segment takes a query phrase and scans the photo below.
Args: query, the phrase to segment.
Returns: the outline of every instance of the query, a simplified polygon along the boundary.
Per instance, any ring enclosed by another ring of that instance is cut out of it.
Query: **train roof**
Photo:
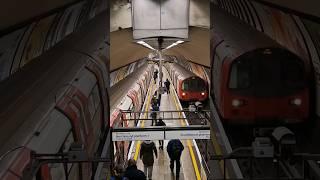
[[[223,51],[233,51],[232,56],[236,57],[251,51],[262,48],[279,48],[286,49],[274,40],[269,37],[265,34],[257,30],[251,26],[237,18],[229,14],[223,10],[218,7],[214,5],[212,12],[212,26],[213,40],[216,44],[222,41],[221,46],[225,46]]]
[[[133,87],[133,85],[137,83],[139,77],[141,77],[145,71],[148,66],[148,65],[147,61],[146,63],[137,69],[129,75],[120,81],[110,88],[110,110],[115,109],[115,107],[119,104],[123,97],[127,95],[131,87]]]
[[[198,76],[192,72],[186,69],[186,68],[179,64],[175,62],[176,63],[169,63],[169,67],[170,65],[171,67],[172,68],[179,74],[182,79],[187,79],[193,77],[199,77],[201,80],[202,78]]]

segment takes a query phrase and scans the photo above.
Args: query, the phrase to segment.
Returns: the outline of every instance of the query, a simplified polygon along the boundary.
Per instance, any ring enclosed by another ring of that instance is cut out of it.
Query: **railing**
[[[219,155],[211,156],[210,158],[211,164],[214,161],[219,162],[223,162],[223,171],[222,177],[216,178],[210,177],[207,179],[215,180],[237,179],[242,180],[246,179],[255,180],[288,180],[286,179],[295,180],[313,180],[320,179],[320,167],[319,167],[320,155],[316,154],[311,154],[297,153],[284,157],[278,154],[271,157],[262,157],[256,158],[252,153],[248,151],[249,153],[242,154],[235,152],[231,154],[225,155]],[[230,178],[226,177],[227,165],[229,160],[244,161],[249,163],[247,169],[243,169],[243,171],[246,171],[243,178]],[[269,162],[269,165],[273,163],[273,166],[264,167],[266,171],[272,170],[272,174],[257,174],[256,171],[255,161],[262,161]],[[242,150],[250,150],[250,146],[249,148],[245,148]]]
[[[191,117],[186,118],[188,117],[181,116],[182,113],[201,113],[206,114],[211,112],[208,110],[202,110],[201,112],[195,111],[186,110],[174,111],[135,111],[125,110],[121,110],[122,115],[120,119],[121,119],[122,122],[130,121],[134,121],[136,123],[135,124],[140,120],[145,120],[147,121],[154,120],[151,115],[152,113],[156,113],[156,117],[157,121],[160,117],[163,120],[182,120],[187,119],[193,121],[191,120],[195,120],[200,121],[199,125],[209,124],[209,120],[208,117],[205,116]],[[147,115],[146,118],[141,118],[140,119],[141,115]]]

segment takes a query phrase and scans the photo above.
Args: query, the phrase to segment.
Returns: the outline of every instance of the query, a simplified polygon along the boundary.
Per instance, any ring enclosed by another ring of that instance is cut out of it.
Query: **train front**
[[[207,100],[208,96],[208,87],[207,82],[200,78],[196,76],[191,76],[191,77],[184,79],[181,84],[181,92],[179,92],[179,99],[183,101],[193,102],[194,101],[203,101]]]
[[[242,55],[229,63],[227,67],[225,76],[227,80],[224,85],[225,89],[224,100],[225,105],[224,116],[226,120],[238,123],[261,123],[266,124],[275,122],[294,123],[304,122],[309,117],[309,108],[308,65],[304,61],[294,54],[287,50],[279,48],[262,48]]]

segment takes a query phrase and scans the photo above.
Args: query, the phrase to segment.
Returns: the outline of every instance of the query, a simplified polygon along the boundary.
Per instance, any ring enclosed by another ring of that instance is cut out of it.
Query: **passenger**
[[[158,70],[156,69],[153,76],[154,80],[155,85],[156,83],[156,82],[158,75]]]
[[[122,175],[123,171],[122,167],[120,165],[116,165],[114,168],[112,174],[113,172],[112,178],[111,176],[111,180],[122,180],[123,179]]]
[[[128,167],[127,167],[124,175],[124,179],[127,180],[146,180],[146,176],[145,175],[141,170],[137,169],[136,161],[134,159],[130,159],[128,162]]]
[[[155,95],[154,95],[151,101],[151,103],[152,107],[158,104],[157,96]]]
[[[158,123],[157,121],[156,126],[166,126],[165,122],[163,122],[162,118],[159,118]],[[161,150],[162,149],[163,151],[163,147],[164,141],[163,140],[159,140],[159,150]]]
[[[167,78],[165,82],[164,82],[166,89],[167,94],[170,94],[170,82]]]
[[[157,150],[154,142],[153,142],[149,140],[145,140],[147,141],[143,141],[143,143],[141,145],[140,154],[140,158],[142,159],[144,166],[144,172],[149,180],[153,179],[152,178],[152,174],[154,161],[153,151],[157,159]]]
[[[156,102],[152,104],[152,111],[159,111],[159,109],[158,102]]]
[[[168,142],[167,150],[170,160],[170,168],[172,173],[173,173],[174,165],[174,161],[176,161],[176,178],[177,180],[179,179],[180,171],[180,165],[181,167],[180,160],[182,152],[184,149],[184,147],[180,140],[176,139],[173,139]]]

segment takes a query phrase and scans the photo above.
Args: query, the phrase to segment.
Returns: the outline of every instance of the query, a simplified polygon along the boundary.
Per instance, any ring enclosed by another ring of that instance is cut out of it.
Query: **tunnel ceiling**
[[[130,28],[119,30],[110,33],[111,42],[110,55],[110,65],[111,71],[142,58],[147,56],[152,50],[144,47],[133,42],[132,35],[132,29]],[[189,41],[174,47],[165,51],[165,54],[174,55],[180,57],[182,56],[189,60],[206,66],[210,66],[209,57],[209,29],[205,28],[197,27],[190,27],[189,32]]]
[[[182,56],[189,60],[193,62],[207,66],[210,66],[210,36],[210,32],[208,29],[204,28],[194,27],[190,27],[189,30],[189,41],[169,49],[165,51],[165,54],[179,56],[177,57]]]
[[[276,0],[255,0],[258,2],[264,2],[273,4],[278,6],[283,7],[297,11],[303,13],[310,15],[315,16],[320,18],[320,8],[319,10],[320,5],[320,1],[318,0],[302,0],[298,1],[294,0],[280,0],[282,1]]]
[[[79,0],[6,0],[8,1],[3,1],[1,2],[0,21],[0,30],[2,30],[12,26],[23,22],[33,18],[41,15],[55,9],[74,2],[79,2]]]
[[[127,29],[123,29],[119,31],[115,31],[110,33],[110,45],[111,43],[110,50],[110,70],[113,70],[130,63],[147,56],[149,52],[152,52],[150,50],[139,45],[133,42],[132,31],[131,27],[129,30],[129,28]]]

